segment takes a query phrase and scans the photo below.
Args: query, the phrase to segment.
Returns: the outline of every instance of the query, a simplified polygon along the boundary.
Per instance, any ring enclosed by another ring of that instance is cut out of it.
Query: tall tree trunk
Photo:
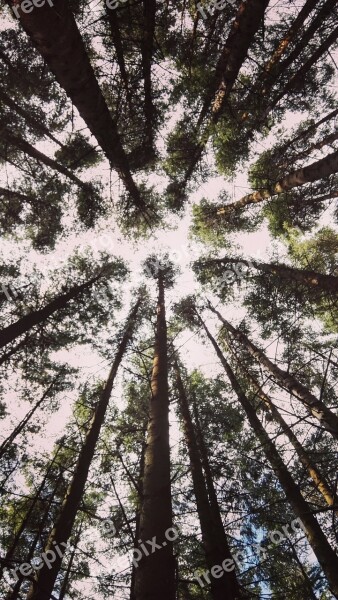
[[[265,263],[250,259],[244,259],[228,257],[217,259],[209,259],[198,261],[195,264],[202,267],[216,265],[223,265],[225,270],[230,266],[242,265],[254,268],[264,273],[275,275],[282,279],[295,282],[311,289],[316,289],[334,294],[338,292],[338,277],[331,275],[323,274],[310,270],[300,269],[282,264]]]
[[[141,303],[140,298],[130,313],[105,387],[102,391],[81,450],[70,485],[64,498],[58,518],[49,536],[45,551],[54,551],[54,545],[66,544],[71,534],[78,510],[79,505],[83,495],[89,471],[103,424],[118,369],[134,331],[138,311]],[[58,554],[50,569],[45,564],[38,574],[27,596],[27,600],[49,600],[52,593],[63,560]]]
[[[298,82],[302,83],[308,72],[338,39],[338,27],[336,27],[322,44],[318,47],[307,61],[294,73],[264,112],[263,116],[259,119],[263,122],[271,112],[277,105],[280,100],[288,93],[293,91],[293,90],[298,84]]]
[[[50,139],[59,146],[63,148],[63,145],[49,130],[47,126],[46,126],[33,116],[30,112],[20,105],[8,95],[4,89],[0,89],[0,102],[2,102],[12,110],[21,116],[30,127],[37,132]]]
[[[259,76],[250,93],[250,97],[254,97],[254,94],[258,94],[262,84],[266,84],[261,93],[263,96],[268,97],[269,93],[279,76],[286,71],[289,66],[294,63],[301,53],[307,46],[309,42],[313,37],[325,18],[330,14],[336,4],[336,0],[327,0],[306,30],[304,34],[289,55],[280,63],[280,59],[289,46],[289,44],[294,38],[306,19],[318,3],[308,0],[291,27],[286,37],[281,41],[279,46],[269,62],[265,66],[263,73]],[[241,120],[245,121],[251,112],[245,111],[242,115]],[[283,47],[284,40],[287,41],[287,45]],[[265,115],[263,119],[259,118],[261,123],[267,115]],[[291,32],[291,40],[287,40]]]
[[[84,292],[89,289],[104,276],[105,270],[103,269],[99,274],[82,284],[73,286],[67,293],[59,295],[41,309],[34,310],[20,318],[19,320],[0,330],[0,348],[11,342],[19,336],[28,331],[36,325],[46,321],[52,314],[68,305],[68,301],[78,298]]]
[[[274,420],[280,427],[283,434],[287,437],[294,448],[301,463],[304,467],[312,480],[316,488],[322,495],[329,506],[334,506],[335,502],[334,494],[325,478],[308,454],[289,425],[288,425],[271,399],[263,390],[257,381],[243,365],[243,363],[234,351],[232,352],[245,375],[253,387],[258,398],[262,401],[262,405],[264,409],[271,414]]]
[[[234,327],[222,317],[220,313],[209,304],[210,310],[216,314],[227,330],[232,334],[235,339],[239,341],[254,358],[273,375],[279,384],[286,389],[305,406],[305,407],[320,423],[322,427],[336,439],[338,439],[338,417],[319,400],[302,384],[292,375],[281,369],[275,364],[254,344],[248,339],[246,335]]]
[[[159,290],[157,308],[157,321],[155,343],[155,349],[151,382],[151,396],[149,410],[149,419],[143,485],[143,498],[140,521],[140,541],[146,546],[147,541],[155,541],[160,547],[147,556],[142,551],[142,557],[136,569],[135,584],[135,600],[175,600],[176,596],[175,583],[175,570],[176,566],[173,554],[173,543],[166,538],[165,533],[172,528],[172,513],[170,467],[168,369],[167,346],[167,330],[165,314],[165,300],[163,275],[159,269],[158,280],[158,286]]]
[[[338,172],[338,151],[337,151],[317,161],[286,176],[269,188],[264,188],[255,192],[246,195],[236,202],[229,204],[216,210],[217,215],[229,216],[233,213],[253,204],[261,202],[273,196],[303,185],[307,183],[313,182],[331,175]]]
[[[25,562],[30,563],[33,558],[40,539],[42,535],[50,513],[51,507],[62,479],[62,474],[60,474],[57,480],[50,496],[49,497],[38,528],[31,544],[28,552],[25,558]],[[21,573],[19,574],[16,573],[17,579],[13,589],[10,591],[6,597],[6,600],[18,600],[20,597],[20,591],[24,578]]]
[[[143,0],[144,29],[143,36],[141,40],[142,70],[144,90],[144,103],[145,125],[145,139],[146,153],[154,156],[154,127],[155,107],[153,102],[151,70],[154,45],[156,6],[156,0]]]
[[[38,401],[19,423],[12,432],[2,443],[0,447],[0,459],[1,459],[15,439],[23,430],[38,409],[49,396],[50,391],[52,390],[55,384],[62,374],[61,370],[56,376],[50,384],[42,396]]]
[[[286,497],[296,515],[301,521],[309,543],[323,571],[327,578],[330,588],[335,597],[338,598],[338,557],[328,542],[326,537],[316,519],[312,513],[310,507],[303,497],[299,488],[290,474],[288,469],[279,454],[273,442],[268,435],[257,416],[255,411],[242,389],[234,373],[218,345],[200,317],[200,322],[213,346],[224,369],[253,430],[260,442],[267,459],[270,463],[272,468],[284,491]]]
[[[117,169],[135,205],[144,207],[144,202],[130,172],[128,161],[120,139],[116,122],[111,115],[90,63],[82,38],[73,15],[66,0],[54,0],[52,7],[46,3],[38,10],[34,10],[29,14],[22,11],[19,0],[7,0],[10,6],[16,7],[20,15],[20,22],[32,42],[76,108],[107,157],[112,166]]]
[[[213,81],[208,90],[196,125],[196,131],[198,135],[204,119],[211,108],[212,110],[212,117],[210,122],[207,126],[201,140],[197,145],[193,153],[191,161],[184,177],[184,182],[187,183],[201,157],[208,140],[211,130],[210,125],[218,121],[224,107],[225,101],[231,92],[243,63],[247,56],[248,51],[257,32],[262,22],[269,0],[247,0],[247,2],[241,2],[230,32],[217,63]]]
[[[60,447],[59,446],[52,460],[49,465],[43,478],[39,486],[36,491],[35,496],[33,497],[29,507],[9,547],[6,552],[5,556],[2,562],[8,567],[11,563],[22,535],[29,523],[32,514],[36,506],[40,499],[41,494],[46,484],[46,482],[55,463]],[[4,568],[2,566],[0,569],[0,578],[2,577]]]
[[[88,190],[88,184],[82,181],[71,171],[66,167],[38,150],[19,135],[13,133],[6,128],[2,128],[1,133],[6,142],[21,151],[52,169],[67,177],[82,189]]]
[[[136,510],[135,517],[135,531],[134,538],[135,542],[134,547],[136,550],[138,547],[138,542],[140,535],[140,508],[142,504],[142,493],[140,493],[143,489],[144,468],[145,464],[146,442],[144,441],[141,452],[140,460],[139,475],[137,488],[140,492],[138,492],[138,504]],[[131,577],[130,592],[130,596],[129,600],[136,600],[135,591],[136,569],[135,565],[133,563],[132,568]]]
[[[177,361],[175,361],[174,366],[176,377],[176,382],[179,398],[179,403],[185,439],[189,455],[194,492],[201,529],[207,567],[210,572],[213,566],[222,564],[225,559],[232,559],[222,520],[217,519],[217,514],[221,515],[216,497],[216,515],[209,500],[206,482],[204,478],[201,459],[195,431],[190,412],[188,400]],[[217,579],[211,576],[211,595],[214,600],[236,600],[242,597],[236,576],[235,571],[225,572],[221,578]]]
[[[82,523],[80,523],[79,527],[74,539],[73,545],[73,549],[71,552],[62,584],[61,588],[59,593],[58,600],[63,600],[68,592],[70,579],[75,556],[78,543],[79,543],[82,530]]]

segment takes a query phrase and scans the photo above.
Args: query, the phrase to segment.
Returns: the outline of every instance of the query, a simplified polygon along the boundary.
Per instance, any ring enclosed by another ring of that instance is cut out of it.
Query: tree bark
[[[210,311],[216,314],[227,330],[232,334],[235,339],[239,341],[254,358],[274,376],[277,382],[302,403],[307,410],[318,420],[322,427],[336,439],[338,439],[338,417],[319,400],[302,384],[291,374],[281,369],[275,364],[254,344],[248,339],[246,335],[234,327],[227,321],[223,318],[219,312],[209,304]]]
[[[330,176],[338,171],[338,151],[335,152],[317,161],[286,176],[270,188],[264,188],[243,197],[239,200],[217,209],[217,215],[221,215],[228,216],[235,212],[253,204],[261,202],[273,196],[314,181]]]
[[[328,505],[333,507],[335,504],[335,499],[334,494],[325,478],[308,454],[289,425],[288,425],[271,399],[263,390],[254,377],[249,373],[235,353],[234,354],[238,363],[255,390],[257,396],[262,401],[262,405],[265,410],[270,413],[276,423],[279,425],[282,432],[288,439],[294,448],[299,459],[299,460],[306,470],[309,476],[312,480],[316,488],[322,495]]]
[[[231,29],[216,66],[214,79],[207,92],[196,126],[197,134],[202,124],[204,119],[211,107],[212,115],[210,123],[206,126],[206,130],[196,148],[193,154],[191,162],[185,174],[184,179],[185,183],[187,183],[202,155],[204,149],[209,138],[211,124],[217,122],[224,107],[225,101],[228,97],[234,85],[241,67],[247,56],[252,41],[260,26],[266,9],[270,0],[247,0],[247,2],[241,2],[235,19],[232,25]]]
[[[130,313],[105,387],[101,394],[93,416],[82,448],[80,452],[73,476],[62,504],[58,518],[49,536],[45,551],[54,551],[54,543],[59,546],[66,543],[71,535],[81,499],[82,499],[90,468],[105,417],[117,372],[135,328],[137,314],[142,300],[139,299]],[[51,568],[45,564],[38,574],[27,595],[27,600],[49,600],[52,593],[63,560],[58,554]]]
[[[112,166],[117,169],[126,188],[130,194],[135,205],[145,207],[144,202],[130,172],[128,161],[120,139],[116,122],[111,115],[90,63],[82,38],[73,15],[66,0],[55,0],[52,7],[46,3],[38,10],[34,10],[28,14],[21,10],[19,0],[7,0],[10,5],[18,8],[20,15],[20,22],[32,42],[76,108],[107,157]]]
[[[59,295],[46,305],[43,308],[35,310],[20,318],[19,320],[4,328],[0,332],[0,348],[8,344],[21,335],[29,330],[36,325],[44,322],[53,314],[57,311],[67,306],[68,302],[79,297],[83,292],[91,288],[93,284],[100,280],[104,275],[104,271],[82,284],[73,286],[67,293]]]
[[[38,150],[28,142],[20,136],[13,133],[6,128],[2,128],[1,133],[6,143],[13,146],[17,149],[23,152],[39,162],[65,176],[82,189],[88,191],[88,184],[82,181],[71,171],[66,167]]]
[[[32,129],[39,133],[39,134],[49,138],[60,147],[63,147],[63,144],[49,131],[48,127],[36,119],[30,112],[20,105],[8,95],[4,89],[0,89],[0,101],[2,102],[22,117],[28,125],[32,127]]]
[[[338,291],[338,277],[331,275],[322,274],[314,271],[299,269],[281,264],[264,263],[250,259],[244,259],[228,257],[218,259],[209,259],[194,263],[201,266],[222,265],[225,269],[229,266],[235,265],[234,269],[236,272],[236,265],[248,267],[253,267],[261,272],[277,276],[282,279],[295,282],[306,287],[336,294]]]
[[[211,497],[209,502],[207,486],[204,477],[201,459],[195,431],[190,412],[188,400],[177,361],[175,361],[174,366],[176,377],[176,382],[179,398],[179,403],[185,439],[188,450],[194,491],[205,553],[207,567],[210,572],[214,565],[221,565],[224,560],[232,558],[221,518],[216,493],[211,506]],[[211,595],[214,600],[236,600],[242,597],[234,569],[230,572],[225,572],[221,578],[217,579],[211,576]],[[213,482],[211,488],[214,492]],[[207,468],[209,466],[207,458]]]
[[[163,546],[147,556],[142,551],[142,557],[136,569],[135,582],[135,600],[175,600],[176,596],[175,565],[172,542],[167,540],[165,533],[172,528],[172,513],[170,467],[169,422],[168,364],[167,351],[167,330],[165,314],[165,304],[164,283],[161,271],[159,271],[158,280],[158,288],[157,319],[155,343],[155,349],[151,382],[151,396],[149,410],[149,422],[148,426],[143,485],[143,500],[141,508],[140,525],[140,541],[146,546],[147,541],[155,540],[157,544]]]
[[[296,515],[301,521],[309,543],[328,581],[331,590],[335,597],[338,598],[338,557],[328,542],[326,537],[316,519],[312,513],[310,507],[303,497],[299,488],[290,474],[288,469],[278,452],[273,442],[269,437],[258,418],[254,409],[242,389],[234,373],[225,358],[221,350],[204,323],[200,317],[200,322],[213,346],[220,361],[224,369],[253,430],[260,442],[267,459],[270,463],[272,468],[284,491],[286,497]]]

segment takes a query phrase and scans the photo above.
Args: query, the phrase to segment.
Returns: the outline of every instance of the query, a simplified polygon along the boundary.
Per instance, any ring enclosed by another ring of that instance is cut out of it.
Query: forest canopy
[[[0,439],[0,595],[6,600],[338,600],[338,342],[338,72],[338,9],[336,0],[183,0],[6,0],[0,8]]]

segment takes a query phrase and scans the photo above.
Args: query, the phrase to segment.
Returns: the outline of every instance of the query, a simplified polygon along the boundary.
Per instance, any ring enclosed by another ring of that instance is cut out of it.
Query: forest
[[[338,3],[333,0],[3,0],[0,11],[0,600],[338,600]]]

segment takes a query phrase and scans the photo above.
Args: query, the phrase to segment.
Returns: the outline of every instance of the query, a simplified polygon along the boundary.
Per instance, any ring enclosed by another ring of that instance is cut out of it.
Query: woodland
[[[338,597],[338,349],[338,90],[338,8],[336,0],[119,0],[113,3],[105,0],[5,0],[0,7],[0,524],[0,597],[7,600],[329,600]]]

